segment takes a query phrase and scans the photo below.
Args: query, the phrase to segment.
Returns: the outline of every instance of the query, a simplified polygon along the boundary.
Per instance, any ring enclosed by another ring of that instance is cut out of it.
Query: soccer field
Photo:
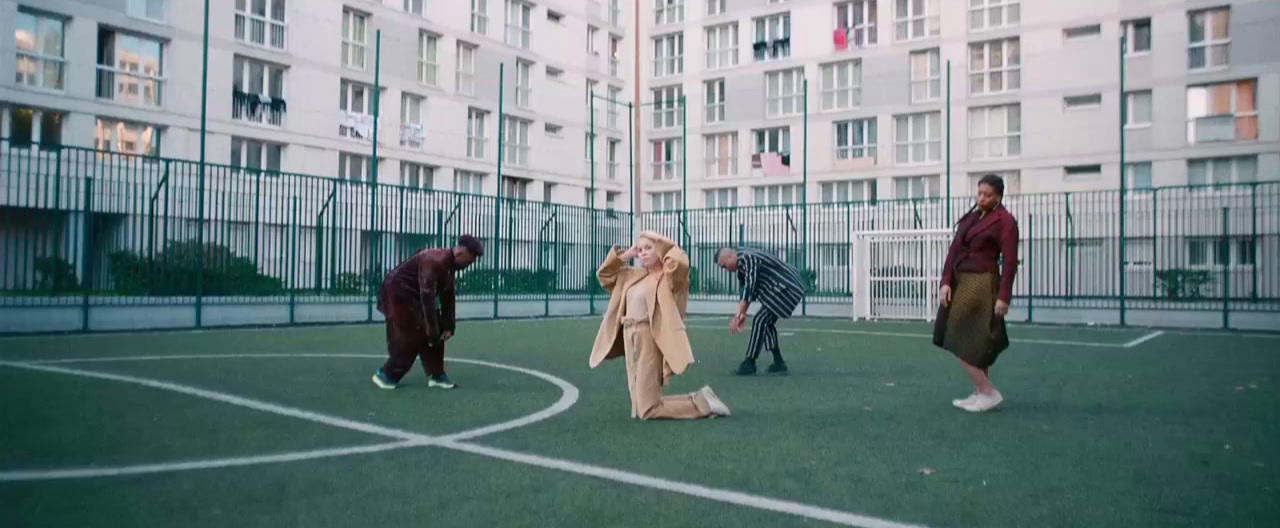
[[[734,413],[726,419],[662,422],[631,421],[621,360],[590,370],[586,362],[599,319],[463,321],[449,347],[448,373],[460,386],[452,391],[429,389],[418,365],[394,392],[376,389],[369,379],[385,357],[381,325],[0,338],[0,498],[5,526],[363,526],[590,527],[725,526],[1002,527],[1087,526],[1272,526],[1279,514],[1280,340],[1276,335],[1016,325],[1009,328],[1013,343],[991,372],[1006,401],[996,413],[968,414],[949,404],[972,389],[952,355],[931,346],[927,324],[795,319],[779,325],[791,375],[734,377],[747,336],[727,333],[727,318],[691,318],[689,331],[697,362],[667,390],[676,394],[710,384]]]

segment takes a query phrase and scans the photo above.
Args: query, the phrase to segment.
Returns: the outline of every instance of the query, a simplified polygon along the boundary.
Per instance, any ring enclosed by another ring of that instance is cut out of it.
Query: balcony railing
[[[110,66],[98,65],[96,94],[98,98],[105,99],[127,104],[158,107],[162,105],[162,94],[164,79],[155,76],[122,70]]]
[[[238,90],[233,90],[232,113],[232,119],[274,126],[282,126],[287,107],[285,100],[281,98],[243,92]]]

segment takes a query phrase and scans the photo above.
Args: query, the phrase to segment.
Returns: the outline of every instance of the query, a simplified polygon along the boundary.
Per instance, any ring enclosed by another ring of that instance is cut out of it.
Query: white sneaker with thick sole
[[[971,412],[985,412],[994,409],[1003,401],[1003,397],[999,391],[996,391],[991,394],[978,394],[977,398],[962,409]]]
[[[963,409],[967,406],[973,403],[974,400],[979,396],[976,392],[963,399],[956,399],[952,401],[954,407]]]
[[[699,392],[707,402],[711,413],[717,416],[728,416],[731,414],[729,408],[718,397],[709,386],[705,386],[699,390]]]

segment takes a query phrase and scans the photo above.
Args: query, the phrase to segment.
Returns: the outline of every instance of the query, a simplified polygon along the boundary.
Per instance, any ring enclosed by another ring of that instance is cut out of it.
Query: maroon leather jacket
[[[1001,204],[984,216],[978,211],[972,211],[961,218],[944,264],[942,284],[954,286],[954,273],[959,272],[1000,272],[1000,285],[998,299],[1010,303],[1012,299],[1012,291],[1018,264],[1019,231],[1016,219]],[[999,259],[1003,255],[1003,269],[1000,268]]]
[[[456,331],[456,287],[454,254],[451,248],[422,250],[401,263],[387,274],[380,289],[378,299],[378,311],[389,317],[395,312],[407,308],[419,311],[422,315],[427,335],[436,336],[445,331]]]

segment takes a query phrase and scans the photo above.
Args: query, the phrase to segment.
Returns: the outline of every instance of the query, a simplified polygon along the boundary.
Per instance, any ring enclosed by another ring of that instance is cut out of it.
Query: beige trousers
[[[632,406],[631,417],[645,420],[652,419],[695,419],[711,416],[710,408],[704,397],[696,392],[682,395],[662,396],[662,388],[672,375],[663,362],[663,357],[653,337],[651,329],[647,322],[636,322],[624,321],[623,335],[628,385]]]

